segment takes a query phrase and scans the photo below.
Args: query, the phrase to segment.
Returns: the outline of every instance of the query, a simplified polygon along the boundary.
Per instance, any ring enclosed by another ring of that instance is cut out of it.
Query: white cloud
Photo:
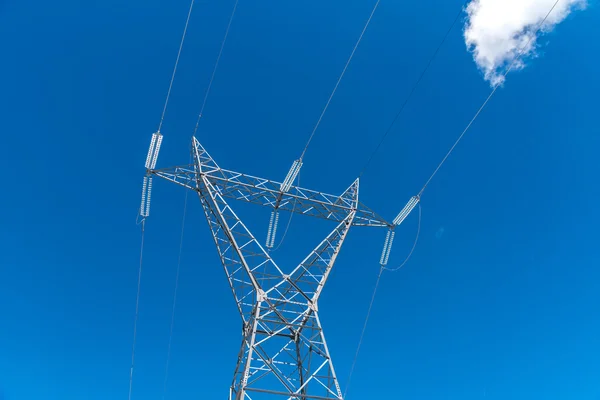
[[[539,34],[553,30],[555,26],[564,20],[573,10],[583,8],[587,5],[587,0],[560,0],[542,27],[541,31],[536,36],[536,30],[557,0],[472,0],[466,8],[467,18],[464,35],[467,46],[473,54],[475,61],[491,85],[501,84],[504,80],[503,75],[510,64],[514,62],[518,55],[523,50],[523,55],[525,59],[534,55]],[[517,60],[513,68],[518,69],[524,67],[523,60]]]

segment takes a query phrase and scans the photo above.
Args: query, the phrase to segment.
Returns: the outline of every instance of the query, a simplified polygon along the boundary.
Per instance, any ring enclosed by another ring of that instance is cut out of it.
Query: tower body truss
[[[197,193],[210,228],[225,273],[243,323],[241,345],[229,394],[229,400],[297,399],[306,400],[343,399],[319,316],[318,301],[349,230],[353,226],[390,226],[390,224],[358,202],[359,184],[357,179],[340,197],[293,186],[286,192],[281,191],[282,183],[221,169],[194,137],[192,144],[193,165],[148,171],[152,174],[190,189]],[[226,201],[231,198],[280,209],[335,221],[337,226],[290,273],[284,273]]]

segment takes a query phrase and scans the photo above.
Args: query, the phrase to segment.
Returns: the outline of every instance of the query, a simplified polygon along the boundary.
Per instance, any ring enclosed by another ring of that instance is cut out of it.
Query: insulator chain
[[[163,135],[157,132],[153,134],[147,156],[146,161],[145,167],[151,170],[155,168],[163,138]]]
[[[279,204],[277,203],[274,210],[271,214],[267,235],[266,246],[268,249],[272,249],[274,247],[278,225],[279,219],[279,215],[278,208]],[[293,162],[293,163],[284,181],[280,186],[280,193],[287,193],[290,189],[293,183],[296,179],[298,175],[303,164],[301,160],[297,160]]]
[[[266,246],[266,247],[270,249],[274,247],[278,225],[279,219],[279,213],[277,210],[273,210],[271,214],[268,231],[267,235]]]
[[[145,167],[148,171],[154,169],[156,165],[163,138],[163,135],[158,132],[152,135],[151,141],[146,159]],[[140,216],[144,218],[149,217],[150,209],[152,186],[152,176],[147,174],[143,180],[142,193],[140,209]]]
[[[414,209],[417,205],[421,199],[417,196],[415,196],[411,198],[407,204],[397,216],[394,220],[393,223],[395,226],[399,226],[408,216]]]
[[[145,176],[143,180],[143,184],[141,201],[140,210],[140,214],[141,216],[145,216],[146,201],[146,197],[148,182],[148,176]]]
[[[273,227],[275,215],[275,211],[272,211],[270,218],[269,224],[266,241],[266,245],[268,248],[271,241],[271,238]]]
[[[157,137],[156,138],[156,134],[153,134],[152,137],[147,156],[145,166],[148,170],[150,167],[151,163],[153,154],[153,150],[155,146]]]
[[[410,214],[419,203],[420,199],[419,196],[413,196],[393,221],[393,225],[388,232],[385,239],[380,261],[381,266],[385,267],[388,263],[395,235],[394,229],[398,226],[404,222],[404,221]]]
[[[284,181],[281,185],[280,187],[280,191],[284,193],[288,192],[299,173],[302,166],[303,165],[301,160],[298,160],[294,161],[292,166],[289,171]]]
[[[276,236],[279,220],[279,215],[280,215],[277,211],[275,215],[275,220],[274,224],[271,238],[271,242],[269,248],[273,248],[274,246]]]
[[[140,210],[140,216],[145,217],[149,217],[151,199],[152,185],[152,176],[145,176],[143,180],[142,196]]]
[[[148,184],[148,190],[147,195],[146,206],[145,217],[147,217],[149,216],[151,200],[152,188],[152,177],[149,177]]]
[[[392,235],[393,232],[390,228],[387,233],[382,252],[381,256],[380,261],[381,266],[385,266],[384,262],[390,251],[390,239]]]

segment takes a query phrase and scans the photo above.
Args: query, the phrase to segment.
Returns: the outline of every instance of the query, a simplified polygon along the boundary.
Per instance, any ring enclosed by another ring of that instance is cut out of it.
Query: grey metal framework
[[[242,341],[229,394],[229,400],[288,399],[319,400],[343,398],[319,318],[318,300],[350,228],[354,226],[395,227],[358,202],[359,186],[358,178],[340,197],[227,170],[220,168],[195,137],[192,141],[193,165],[154,170],[158,149],[151,146],[144,187],[143,214],[148,215],[150,191],[152,176],[157,176],[195,191],[201,203],[230,286],[243,322]],[[335,221],[336,225],[329,235],[290,273],[285,273],[277,264],[227,203],[226,199],[236,199],[273,208]]]

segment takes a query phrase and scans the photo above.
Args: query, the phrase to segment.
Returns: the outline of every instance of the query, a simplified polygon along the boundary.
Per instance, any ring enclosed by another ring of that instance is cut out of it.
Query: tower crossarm
[[[199,190],[197,183],[198,175],[205,177],[221,196],[281,210],[340,222],[346,219],[350,213],[356,211],[352,224],[354,226],[391,227],[393,225],[361,203],[350,193],[346,192],[341,195],[334,195],[297,186],[290,185],[288,191],[282,191],[283,183],[221,168],[214,160],[197,139],[193,137],[192,144],[192,153],[195,163],[190,165],[185,165],[162,169],[148,169],[149,173],[195,191]]]
[[[279,190],[282,183],[233,171],[218,168],[200,172],[215,188],[224,197],[239,200],[272,208],[278,203],[279,210],[291,212],[340,222],[346,219],[356,205],[356,213],[352,223],[353,226],[389,227],[391,224],[358,201],[355,206],[352,200],[343,195],[337,196],[292,185],[288,192],[283,193]],[[198,190],[196,184],[196,173],[193,165],[154,170],[149,173],[193,190]]]

